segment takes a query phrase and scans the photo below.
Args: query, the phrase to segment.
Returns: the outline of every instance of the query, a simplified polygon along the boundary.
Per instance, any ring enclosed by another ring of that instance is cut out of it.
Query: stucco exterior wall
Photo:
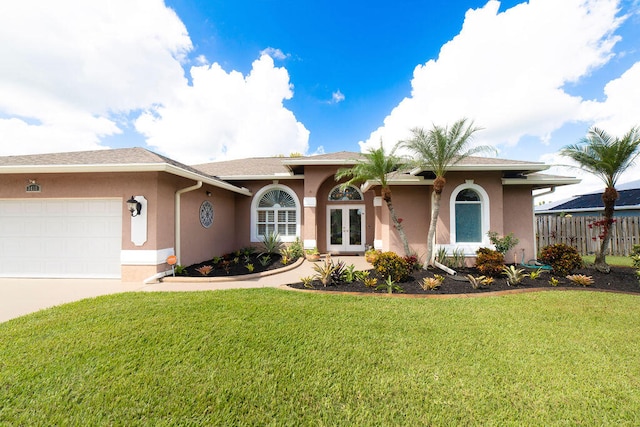
[[[181,207],[181,257],[180,261],[184,266],[205,261],[217,256],[239,249],[240,247],[236,241],[235,224],[235,198],[233,193],[203,184],[202,188],[182,194]],[[210,202],[214,210],[214,218],[213,223],[209,228],[205,228],[200,221],[200,207],[206,201]],[[208,197],[207,192],[212,194]]]
[[[532,189],[527,186],[505,186],[503,191],[504,197],[504,224],[503,235],[513,233],[515,237],[519,239],[519,243],[513,250],[508,252],[505,257],[505,261],[509,263],[514,261],[514,256],[517,263],[521,263],[524,249],[524,261],[526,262],[531,259],[536,258],[535,247],[534,211],[533,210]]]
[[[427,245],[426,244],[430,218],[430,187],[424,186],[392,186],[392,202],[398,219],[402,219],[402,224],[409,243],[410,249],[418,255],[423,261],[426,254]],[[389,250],[404,255],[404,250],[402,242],[397,231],[393,225],[386,202],[382,199],[382,206],[380,207],[382,222],[380,226],[383,240],[383,250]]]

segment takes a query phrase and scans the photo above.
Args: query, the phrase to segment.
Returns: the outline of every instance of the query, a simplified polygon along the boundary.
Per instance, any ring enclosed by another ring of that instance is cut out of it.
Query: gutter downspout
[[[175,229],[174,233],[175,243],[175,253],[177,260],[177,264],[181,264],[181,234],[180,230],[181,224],[181,217],[180,213],[181,203],[181,195],[184,193],[196,190],[202,187],[203,183],[202,181],[198,181],[195,185],[178,190],[175,194],[175,213],[174,217],[175,223]]]

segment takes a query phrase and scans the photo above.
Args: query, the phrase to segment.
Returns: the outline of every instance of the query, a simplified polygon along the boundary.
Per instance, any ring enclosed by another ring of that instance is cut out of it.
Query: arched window
[[[252,204],[252,241],[261,241],[264,237],[269,235],[274,232],[279,234],[282,241],[287,242],[294,241],[295,237],[299,235],[300,212],[298,199],[293,191],[286,187],[279,185],[270,185],[259,191],[254,198]]]
[[[482,204],[481,199],[477,192],[472,189],[467,188],[459,192],[455,199],[455,222],[456,236],[455,241],[459,243],[464,242],[472,242],[474,243],[482,241]]]
[[[363,196],[359,189],[351,185],[344,188],[342,188],[342,185],[337,185],[339,186],[334,187],[329,194],[328,201],[359,201],[363,200]]]
[[[473,254],[479,247],[489,244],[487,233],[489,229],[490,220],[489,199],[487,192],[480,186],[470,180],[455,188],[452,193],[450,201],[450,245],[464,248],[466,253]]]

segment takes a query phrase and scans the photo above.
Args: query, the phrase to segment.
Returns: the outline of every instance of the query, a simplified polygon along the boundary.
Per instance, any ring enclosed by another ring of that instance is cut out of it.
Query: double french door
[[[365,248],[365,205],[353,205],[331,205],[327,207],[327,250],[331,252],[362,252]]]

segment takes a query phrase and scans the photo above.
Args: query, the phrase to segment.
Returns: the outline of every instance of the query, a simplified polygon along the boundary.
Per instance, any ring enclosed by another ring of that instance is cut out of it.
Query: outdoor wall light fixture
[[[141,214],[142,207],[141,203],[134,199],[134,196],[130,196],[132,197],[126,202],[128,209],[130,212],[132,217],[135,217]]]

